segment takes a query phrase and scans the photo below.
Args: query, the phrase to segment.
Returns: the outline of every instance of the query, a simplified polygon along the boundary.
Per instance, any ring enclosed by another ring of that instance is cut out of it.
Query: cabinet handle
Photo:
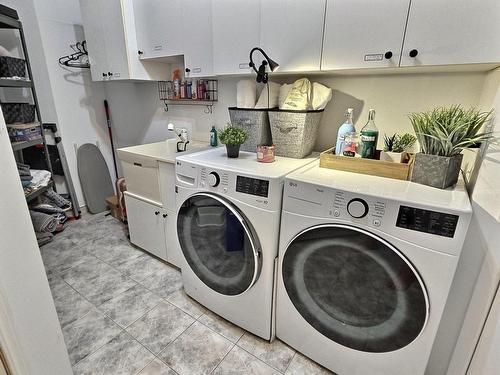
[[[187,73],[189,73],[191,71],[190,68],[186,68],[185,71]]]
[[[112,72],[108,72],[108,76],[111,76],[109,77],[113,76],[113,73]]]
[[[143,55],[144,52],[140,50],[138,50],[138,55]]]
[[[162,215],[164,219],[165,218],[168,217],[168,213],[167,215],[166,213]]]
[[[417,56],[418,55],[418,51],[417,49],[413,49],[409,52],[409,56],[413,58]]]
[[[107,74],[106,73],[102,73],[102,75],[105,79],[107,76]]]
[[[161,213],[158,211],[153,212],[156,214],[154,215],[158,215]]]
[[[387,51],[384,55],[385,59],[391,59],[393,55],[392,51]]]

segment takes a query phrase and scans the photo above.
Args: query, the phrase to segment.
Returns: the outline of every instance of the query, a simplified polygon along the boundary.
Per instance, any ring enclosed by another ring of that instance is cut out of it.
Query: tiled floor
[[[185,295],[179,271],[134,247],[128,242],[122,225],[112,217],[101,214],[84,218],[68,225],[64,232],[56,236],[53,242],[42,247],[41,251],[62,329],[75,374],[138,374],[142,375],[241,374],[326,374],[330,373],[278,340],[269,343],[246,332],[214,314]]]

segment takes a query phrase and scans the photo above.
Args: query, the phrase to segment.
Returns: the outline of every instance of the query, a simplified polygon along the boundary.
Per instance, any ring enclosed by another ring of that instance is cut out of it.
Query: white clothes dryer
[[[442,190],[409,182],[320,168],[319,163],[315,162],[292,173],[285,180],[279,254],[279,268],[277,282],[276,336],[296,349],[339,375],[420,375],[424,373],[450,288],[471,216],[471,208],[468,196],[462,183],[453,189]]]
[[[231,322],[267,340],[273,338],[273,297],[275,273],[279,236],[283,187],[285,175],[315,160],[315,158],[297,159],[277,157],[274,163],[257,163],[256,153],[240,152],[239,158],[229,160],[224,147],[182,156],[176,159],[176,178],[177,234],[181,263],[182,277],[186,293],[206,307]]]

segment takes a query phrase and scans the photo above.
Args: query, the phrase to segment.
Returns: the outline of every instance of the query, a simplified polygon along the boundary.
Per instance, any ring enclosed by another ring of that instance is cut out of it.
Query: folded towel
[[[38,170],[32,169],[31,172],[31,176],[33,177],[32,182],[34,188],[38,188],[43,186],[47,186],[49,182],[51,177],[51,173],[49,171],[43,170]]]
[[[59,207],[65,209],[69,207],[70,209],[71,205],[71,202],[57,193],[52,189],[48,189],[44,194],[44,198],[46,198],[45,202],[47,203],[47,201],[54,204]]]
[[[30,171],[30,166],[26,164],[20,163],[18,161],[17,166],[18,170],[20,175],[23,176],[31,176]]]
[[[47,214],[30,210],[30,214],[33,225],[36,232],[53,232],[56,230],[58,223],[56,219],[52,216]]]
[[[30,187],[32,184],[32,182],[30,181],[21,181],[23,189],[26,188]]]
[[[255,80],[240,80],[237,84],[237,108],[254,108],[256,103],[256,84]]]
[[[312,91],[312,110],[323,110],[332,98],[332,89],[325,86],[319,83],[315,82],[314,81]]]
[[[46,232],[35,232],[37,240],[39,246],[42,246],[52,241],[53,240],[53,236],[52,233]]]
[[[30,207],[30,209],[34,211],[41,212],[49,214],[63,213],[64,211],[62,208],[58,207],[53,204],[45,203],[41,203]]]
[[[279,97],[280,85],[274,82],[268,82],[269,87],[265,84],[260,95],[257,103],[254,108],[277,108],[279,105]],[[269,92],[269,97],[268,95]]]
[[[65,213],[56,213],[51,215],[56,219],[59,224],[62,224],[66,222],[67,221],[67,217]]]
[[[29,176],[27,175],[20,175],[21,182],[22,181],[30,181],[34,178],[30,175]]]

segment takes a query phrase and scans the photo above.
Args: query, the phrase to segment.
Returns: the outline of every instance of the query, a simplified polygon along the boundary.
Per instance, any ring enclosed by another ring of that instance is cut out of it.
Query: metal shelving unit
[[[40,156],[44,161],[47,170],[54,176],[44,130],[49,129],[54,133],[54,137],[64,171],[64,176],[69,193],[73,208],[73,213],[75,217],[80,217],[80,208],[72,182],[63,149],[62,148],[61,139],[57,134],[57,127],[53,124],[43,124],[37,95],[33,81],[33,77],[25,38],[22,23],[18,18],[17,12],[13,9],[0,4],[0,29],[13,29],[18,31],[21,43],[22,51],[26,66],[27,77],[24,79],[0,77],[0,88],[26,88],[30,90],[35,107],[36,121],[41,129],[41,138],[23,142],[12,142],[12,148],[18,161],[23,161],[23,150],[34,146],[41,145]],[[54,187],[53,178],[48,185],[31,191],[25,189],[25,197],[28,202],[32,201],[50,188]]]

